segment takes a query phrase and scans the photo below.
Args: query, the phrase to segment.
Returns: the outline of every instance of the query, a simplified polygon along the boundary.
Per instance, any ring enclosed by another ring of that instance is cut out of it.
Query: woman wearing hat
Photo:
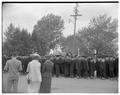
[[[42,79],[41,76],[41,71],[40,73],[41,69],[41,63],[39,62],[40,56],[41,55],[36,54],[32,54],[31,57],[32,57],[32,61],[30,62],[29,63],[27,69],[27,73],[28,73],[27,77],[28,85],[28,93],[38,93]]]

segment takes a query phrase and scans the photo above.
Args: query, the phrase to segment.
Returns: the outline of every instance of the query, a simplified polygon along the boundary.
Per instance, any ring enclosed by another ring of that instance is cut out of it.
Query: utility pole
[[[76,28],[77,18],[78,16],[82,16],[82,15],[77,13],[80,12],[78,10],[78,6],[79,8],[78,3],[76,3],[76,6],[73,11],[74,11],[74,14],[69,16],[75,17],[74,18],[74,36],[73,47],[73,51],[75,54],[75,38]]]

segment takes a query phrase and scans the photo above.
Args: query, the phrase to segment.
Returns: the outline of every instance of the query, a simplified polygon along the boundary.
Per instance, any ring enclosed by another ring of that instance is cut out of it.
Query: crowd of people
[[[99,58],[92,58],[90,57],[86,58],[85,56],[77,57],[71,57],[68,56],[64,57],[57,57],[53,58],[54,67],[53,70],[53,75],[56,75],[54,76],[59,77],[61,75],[67,77],[71,77],[71,78],[75,77],[80,78],[99,78],[103,79],[112,78],[118,77],[118,58],[113,57]]]
[[[14,56],[8,57],[4,55],[2,57],[2,68],[3,72],[6,71],[8,71],[9,75],[7,81],[7,92],[10,93],[12,85],[13,85],[13,92],[17,92],[17,90],[19,78],[18,72],[22,72],[20,73],[23,74],[27,76],[28,90],[29,93],[34,93],[32,92],[39,93],[50,93],[51,91],[51,86],[52,76],[60,77],[77,78],[83,78],[87,79],[89,78],[93,79],[96,78],[105,79],[109,79],[118,78],[118,57],[109,56],[103,57],[94,57],[76,56],[68,55],[64,56],[58,55],[49,55],[41,57],[42,56],[37,56],[40,54],[31,54],[33,55],[25,56]]]
[[[80,78],[97,78],[106,79],[110,78],[110,79],[119,77],[118,76],[118,57],[109,56],[96,58],[81,56],[68,56],[70,55],[62,56],[58,55],[56,56],[51,56],[51,60],[54,64],[53,68],[52,75],[58,77],[63,76],[63,77]],[[22,62],[22,69],[23,67],[22,73],[25,74],[26,72],[27,67],[29,62],[32,60],[30,56],[19,56],[16,58]],[[5,65],[5,64],[8,59],[10,59],[9,57],[3,56],[3,69]],[[41,59],[38,60],[42,63],[40,64],[43,64],[46,60],[46,56],[42,57],[41,56]],[[42,69],[42,65],[41,66]]]

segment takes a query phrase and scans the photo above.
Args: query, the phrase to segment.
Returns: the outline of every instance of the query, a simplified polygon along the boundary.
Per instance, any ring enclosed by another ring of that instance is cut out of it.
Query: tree
[[[67,38],[64,38],[64,40],[61,41],[64,43],[62,45],[64,48],[66,52],[71,52],[71,53],[76,55],[78,54],[78,50],[79,50],[81,56],[86,55],[89,53],[87,52],[87,47],[85,46],[85,44],[82,39],[78,35],[75,36],[75,39],[74,39],[74,35],[70,35],[70,36],[68,36]],[[73,46],[73,43],[75,42],[75,47]],[[75,52],[73,52],[75,50]],[[74,41],[74,40],[76,40]]]
[[[28,34],[27,30],[23,29],[21,31],[19,27],[17,27],[17,28],[12,25],[14,24],[10,24],[8,28],[7,29],[7,30],[4,34],[6,39],[5,40],[3,43],[3,50],[4,54],[9,55],[7,56],[12,56],[10,55],[14,52],[16,52],[20,55],[25,55],[30,53],[31,43],[30,45],[31,41],[31,36],[32,35]]]
[[[15,31],[15,28],[12,23],[8,26],[8,27],[6,31],[6,32],[3,33],[4,40],[3,38],[2,42],[3,40],[2,44],[3,42],[3,48],[2,46],[3,52],[3,53],[9,56],[11,53],[12,49],[12,45],[10,44],[13,39],[13,35]]]
[[[15,28],[11,22],[10,25],[8,27],[6,32],[4,32],[3,36],[5,36],[5,40],[9,41],[12,40],[14,32],[15,32]]]
[[[98,51],[97,52],[97,55],[101,56],[106,55],[115,55],[116,53],[115,44],[114,46],[115,41],[114,40],[118,39],[118,34],[117,30],[118,26],[118,20],[116,19],[112,19],[111,17],[107,17],[107,15],[103,15],[101,16],[101,15],[99,16],[91,19],[88,27],[84,28],[81,30],[79,30],[79,36],[83,41],[86,46],[87,48],[88,46],[88,52],[92,54],[93,54],[94,50]]]
[[[32,35],[32,39],[34,47],[37,51],[39,53],[42,55],[45,55],[47,51],[51,48],[54,48],[56,42],[58,42],[60,37],[61,37],[62,33],[62,31],[64,28],[64,22],[61,18],[61,16],[57,16],[53,14],[48,14],[48,15],[41,18],[34,27]]]
[[[31,47],[32,49],[31,45],[32,45],[31,39],[31,35],[27,32],[28,31],[24,29],[20,30],[19,28],[17,29],[16,27],[16,33],[15,31],[14,37],[15,41],[14,42],[15,46],[15,50],[17,50],[20,56],[21,55],[27,55],[31,53]]]

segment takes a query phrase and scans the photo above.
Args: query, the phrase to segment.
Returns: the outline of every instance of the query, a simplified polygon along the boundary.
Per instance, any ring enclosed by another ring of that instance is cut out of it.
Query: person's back
[[[52,74],[53,65],[54,63],[52,61],[48,60],[44,63],[42,70],[42,81],[39,92],[42,93],[50,93],[51,92],[51,88]]]
[[[41,72],[40,74],[41,68],[41,63],[37,60],[31,60],[33,61],[29,62],[28,66],[29,70],[26,70],[29,72],[29,76],[32,81],[42,81],[41,76]]]
[[[39,54],[33,54],[31,55],[32,61],[30,61],[27,67],[27,71],[25,71],[29,74],[27,74],[28,88],[28,93],[38,93],[41,83],[42,80],[41,75],[41,71],[40,73],[41,69],[41,63],[39,62],[40,56]]]
[[[19,71],[23,70],[22,69],[21,64],[21,62],[15,58],[13,58],[9,60],[6,62],[5,70],[7,70],[9,74],[8,77],[14,79],[18,79],[19,75]]]
[[[12,59],[8,60],[6,63],[4,70],[7,71],[8,71],[7,85],[7,92],[10,93],[11,91],[12,85],[13,87],[13,93],[16,93],[17,91],[18,85],[19,75],[19,71],[23,71],[22,70],[21,60],[20,62],[17,58],[16,60],[16,56],[17,55],[13,54]]]
[[[42,71],[43,75],[43,77],[52,77],[52,75],[53,63],[49,60],[47,60],[44,64]]]

